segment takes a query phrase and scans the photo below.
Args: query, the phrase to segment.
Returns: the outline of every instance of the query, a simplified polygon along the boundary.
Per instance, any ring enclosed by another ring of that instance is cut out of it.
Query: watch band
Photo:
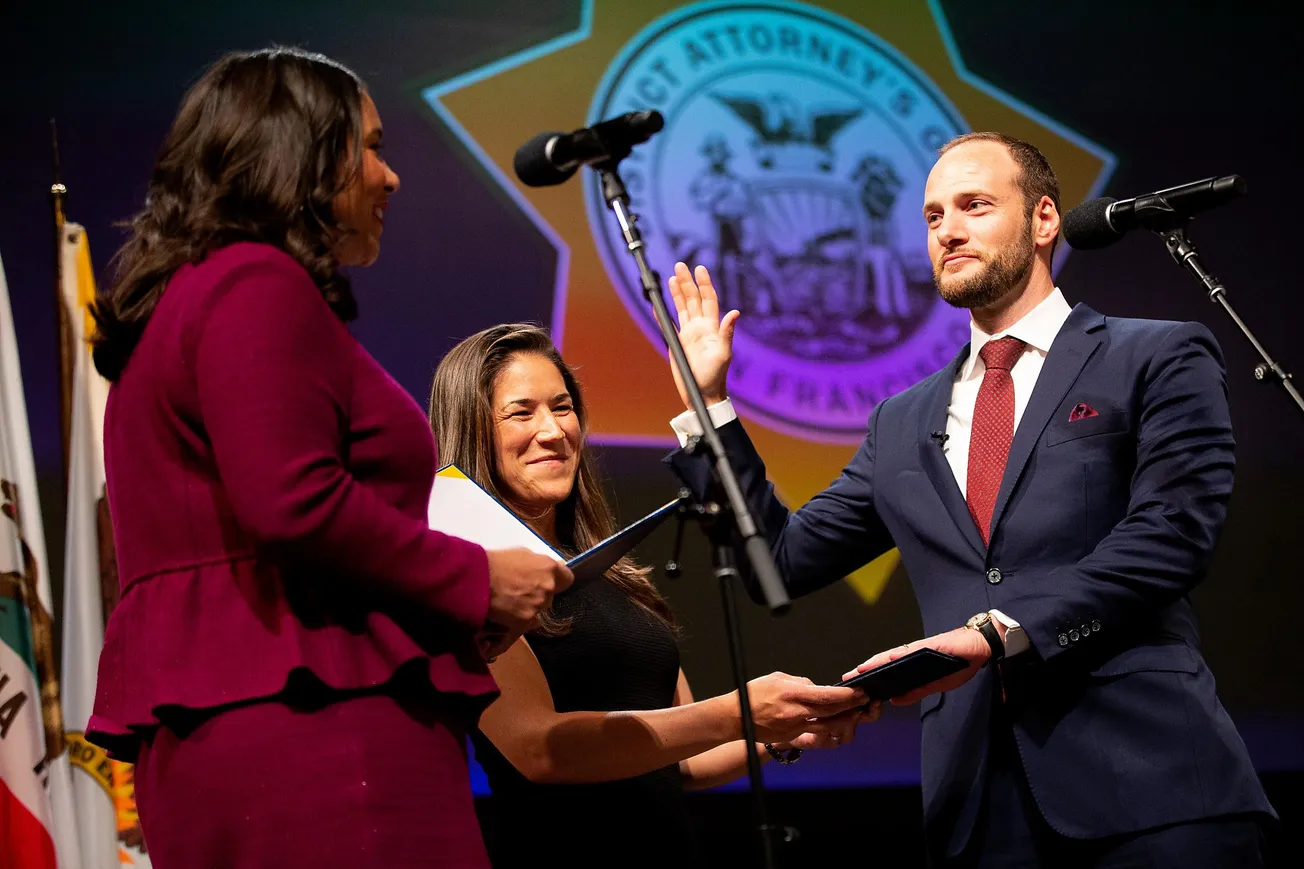
[[[990,614],[984,614],[969,625],[977,630],[989,644],[991,651],[990,663],[998,662],[1005,657],[1005,646],[998,630]]]

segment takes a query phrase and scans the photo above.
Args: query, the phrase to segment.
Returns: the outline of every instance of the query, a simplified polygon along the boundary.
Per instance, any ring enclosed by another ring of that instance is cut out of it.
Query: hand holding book
[[[452,464],[438,471],[427,512],[430,528],[483,545],[489,553],[490,579],[490,619],[482,638],[482,648],[491,659],[532,626],[538,613],[547,609],[554,594],[563,592],[574,583],[585,583],[601,576],[673,513],[679,501],[672,501],[570,560],[566,559],[510,510]]]

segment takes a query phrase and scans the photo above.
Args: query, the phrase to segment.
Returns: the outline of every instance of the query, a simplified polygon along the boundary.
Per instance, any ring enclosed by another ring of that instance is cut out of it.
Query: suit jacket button
[[[986,573],[986,578],[989,583],[993,585],[998,584],[1002,581],[1002,573],[998,568],[992,567]]]
[[[1069,639],[1067,635],[1063,633],[1060,633],[1057,638],[1058,642],[1061,647],[1065,647],[1069,644]]]
[[[1074,642],[1076,642],[1080,639],[1080,635],[1078,629],[1074,629],[1069,632],[1069,638]]]
[[[1082,636],[1085,637],[1091,633],[1091,628],[1088,624],[1083,624],[1079,629]]]
[[[1101,631],[1101,624],[1099,620],[1093,620],[1091,624],[1092,631]]]

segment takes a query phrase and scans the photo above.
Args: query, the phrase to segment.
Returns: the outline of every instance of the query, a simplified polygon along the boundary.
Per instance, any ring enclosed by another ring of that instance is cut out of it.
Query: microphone
[[[1072,248],[1082,250],[1102,248],[1116,241],[1133,228],[1143,228],[1161,231],[1178,228],[1194,213],[1218,206],[1245,193],[1248,185],[1240,175],[1209,178],[1121,201],[1106,197],[1089,200],[1070,210],[1064,215],[1063,226],[1065,239]]]
[[[938,447],[944,447],[945,443],[949,438],[950,435],[941,430],[930,432],[929,438],[937,442]]]
[[[664,117],[655,110],[628,113],[570,133],[544,132],[534,137],[519,148],[514,155],[514,170],[523,184],[534,187],[555,185],[565,182],[583,165],[620,160],[629,154],[633,146],[643,143],[664,127]]]

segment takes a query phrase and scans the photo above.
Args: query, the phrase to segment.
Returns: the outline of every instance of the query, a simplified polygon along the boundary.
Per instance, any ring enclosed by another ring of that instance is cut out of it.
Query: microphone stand
[[[627,246],[637,265],[643,293],[653,309],[660,331],[689,395],[690,402],[703,433],[689,448],[705,454],[712,462],[714,479],[727,498],[724,505],[706,497],[699,504],[690,495],[680,503],[680,528],[687,517],[698,519],[710,542],[714,576],[719,582],[731,659],[740,705],[743,737],[747,747],[747,766],[762,859],[765,869],[778,869],[778,843],[792,841],[797,831],[769,824],[760,761],[753,749],[757,742],[747,685],[747,674],[738,622],[735,583],[739,575],[735,562],[734,541],[739,539],[770,610],[777,615],[787,611],[790,603],[769,548],[767,539],[752,516],[722,443],[712,424],[661,291],[659,275],[648,265],[645,245],[636,224],[638,215],[630,213],[628,193],[616,166],[631,150],[627,147],[616,150],[609,159],[593,166],[600,175],[603,197],[619,224]],[[670,567],[677,573],[673,560]]]
[[[1257,351],[1262,360],[1254,366],[1253,373],[1256,381],[1278,381],[1300,409],[1304,412],[1304,398],[1292,382],[1292,376],[1270,357],[1267,351],[1232,307],[1226,297],[1226,288],[1213,276],[1202,267],[1197,251],[1186,235],[1186,227],[1191,218],[1175,213],[1172,228],[1159,228],[1154,230],[1163,240],[1168,251],[1175,261],[1186,269],[1206,290],[1211,301],[1220,305]]]

